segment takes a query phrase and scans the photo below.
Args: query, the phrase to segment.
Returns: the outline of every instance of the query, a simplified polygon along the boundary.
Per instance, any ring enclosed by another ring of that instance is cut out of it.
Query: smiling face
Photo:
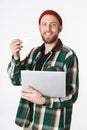
[[[59,34],[62,29],[62,27],[59,22],[57,18],[55,16],[51,15],[46,15],[44,16],[43,16],[40,23],[39,28],[43,41],[48,44],[55,43],[53,42],[57,41],[58,37]]]

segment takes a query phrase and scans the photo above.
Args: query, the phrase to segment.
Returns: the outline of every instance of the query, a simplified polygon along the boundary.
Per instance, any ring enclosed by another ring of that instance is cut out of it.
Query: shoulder
[[[34,58],[37,56],[40,57],[38,56],[42,53],[38,50],[39,46],[32,48],[29,54],[29,57]]]
[[[62,50],[65,54],[66,52],[66,58],[67,58],[71,56],[76,56],[77,58],[75,51],[71,48],[65,45],[63,45]]]

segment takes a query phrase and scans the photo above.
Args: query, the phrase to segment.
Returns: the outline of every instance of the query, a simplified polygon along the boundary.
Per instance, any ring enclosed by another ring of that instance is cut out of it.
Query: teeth
[[[50,36],[52,34],[50,33],[46,33],[47,36]]]

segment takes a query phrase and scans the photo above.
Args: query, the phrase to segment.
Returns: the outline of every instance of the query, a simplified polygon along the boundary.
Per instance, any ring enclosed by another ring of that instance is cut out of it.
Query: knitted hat
[[[60,15],[56,12],[52,10],[46,10],[40,15],[39,20],[39,25],[40,23],[40,22],[43,16],[49,14],[55,16],[58,20],[61,26],[62,24],[62,19]]]

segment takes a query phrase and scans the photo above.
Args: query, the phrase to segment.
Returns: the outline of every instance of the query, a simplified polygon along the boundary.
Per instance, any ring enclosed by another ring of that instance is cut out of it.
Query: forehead
[[[53,15],[47,14],[48,15],[44,15],[41,19],[41,22],[54,22],[59,23],[58,19]]]

